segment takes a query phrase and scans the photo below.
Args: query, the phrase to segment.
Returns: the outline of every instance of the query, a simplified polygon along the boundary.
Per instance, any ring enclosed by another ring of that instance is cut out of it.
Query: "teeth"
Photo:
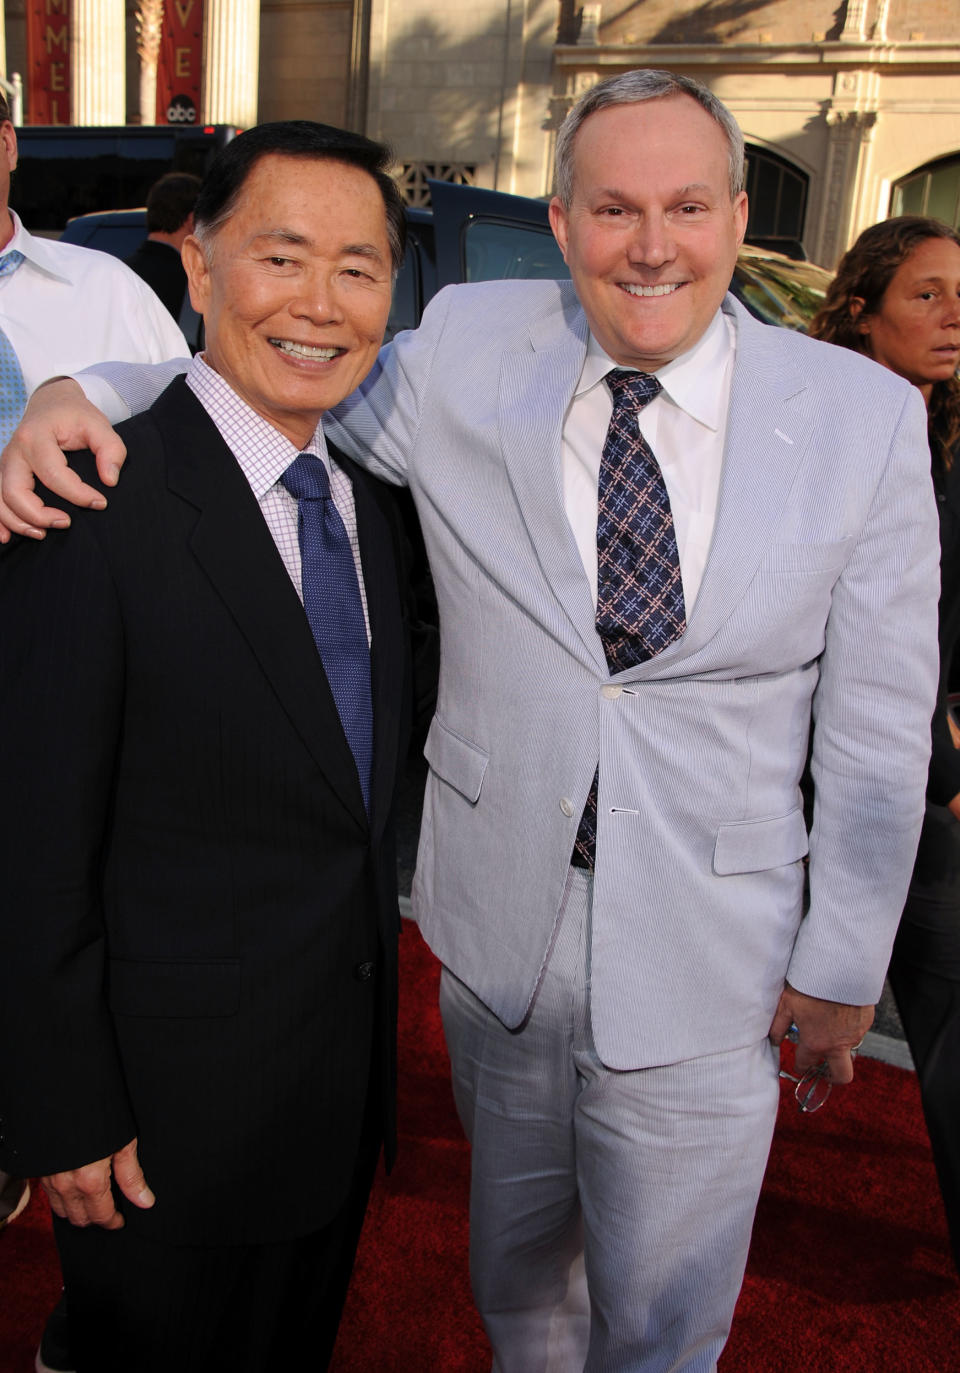
[[[651,297],[664,296],[672,293],[679,288],[682,283],[674,283],[650,286],[624,283],[623,289],[633,295],[641,297]]]
[[[316,347],[287,340],[271,339],[271,343],[279,349],[290,355],[316,360],[329,360],[340,354],[344,350],[334,347]]]

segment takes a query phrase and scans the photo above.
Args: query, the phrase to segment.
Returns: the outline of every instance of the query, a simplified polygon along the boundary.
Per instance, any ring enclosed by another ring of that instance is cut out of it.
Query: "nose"
[[[955,328],[960,326],[960,296],[956,295],[947,298],[944,311],[943,322],[944,327],[951,327]]]
[[[651,214],[640,216],[629,241],[628,250],[629,259],[632,265],[650,268],[658,268],[674,260],[676,256],[676,239],[669,219],[665,216]]]
[[[345,316],[336,277],[328,273],[312,272],[305,275],[289,303],[289,310],[295,318],[304,319],[319,325],[340,323]]]

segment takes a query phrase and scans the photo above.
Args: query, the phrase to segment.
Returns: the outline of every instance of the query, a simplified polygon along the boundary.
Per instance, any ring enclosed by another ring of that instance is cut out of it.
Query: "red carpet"
[[[960,1290],[951,1261],[914,1075],[863,1059],[854,1088],[835,1094],[826,1109],[813,1117],[800,1117],[786,1092],[759,1213],[745,1285],[720,1373],[952,1373],[960,1368]],[[467,1151],[453,1109],[436,1004],[437,967],[413,927],[407,924],[402,941],[401,1096],[401,1158],[390,1179],[378,1179],[331,1373],[480,1373],[489,1368],[489,1351],[470,1299],[466,1260]],[[58,1284],[44,1201],[34,1200],[25,1216],[0,1236],[0,1373],[29,1373],[43,1318],[55,1300]]]

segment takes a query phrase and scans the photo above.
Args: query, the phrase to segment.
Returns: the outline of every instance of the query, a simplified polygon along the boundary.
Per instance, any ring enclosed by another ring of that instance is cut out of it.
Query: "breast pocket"
[[[793,574],[798,575],[839,574],[845,564],[855,540],[852,536],[838,540],[823,542],[793,542],[772,544],[761,564],[760,574]]]

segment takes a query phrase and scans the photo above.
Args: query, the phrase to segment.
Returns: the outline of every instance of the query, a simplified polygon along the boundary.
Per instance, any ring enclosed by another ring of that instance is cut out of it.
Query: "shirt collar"
[[[14,235],[2,251],[2,255],[14,250],[20,251],[24,256],[25,260],[48,275],[70,285],[71,278],[63,271],[63,259],[55,243],[32,235],[27,231],[16,213],[10,209],[11,218],[14,225]]]
[[[704,333],[694,346],[658,370],[656,375],[666,396],[694,419],[715,431],[720,429],[724,418],[724,380],[727,368],[734,355],[735,332],[719,309]],[[600,384],[608,372],[619,365],[608,356],[591,333],[583,368],[575,392],[578,397]]]
[[[244,401],[219,373],[206,363],[201,353],[192,358],[186,376],[187,384],[204,407],[233,453],[255,496],[259,501],[278,481],[300,452],[310,453],[324,462],[329,474],[330,464],[321,425],[317,427],[308,443],[299,448]]]

